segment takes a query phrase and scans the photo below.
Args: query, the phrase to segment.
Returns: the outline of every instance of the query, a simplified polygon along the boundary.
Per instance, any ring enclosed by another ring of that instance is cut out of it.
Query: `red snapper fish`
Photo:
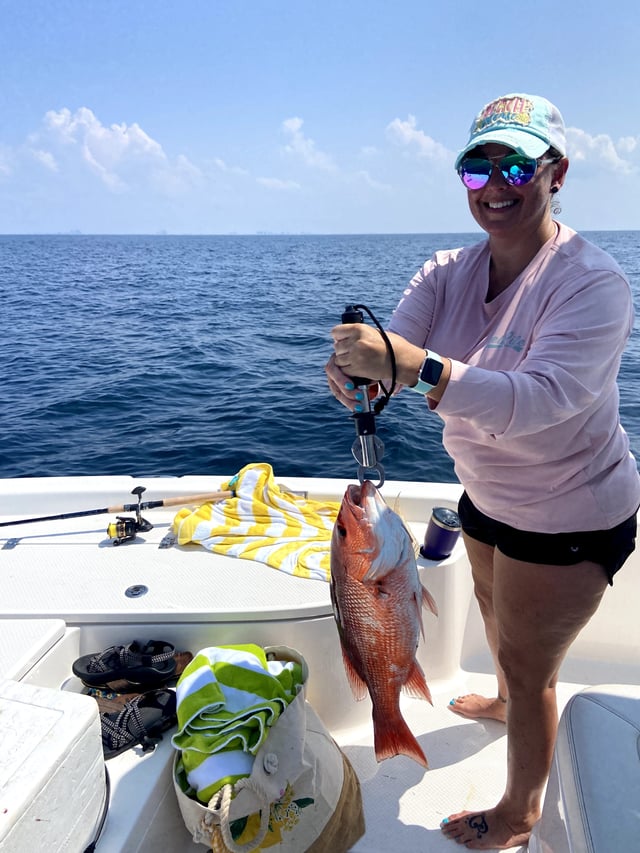
[[[412,696],[432,701],[424,674],[415,657],[420,633],[424,636],[422,609],[424,604],[437,616],[436,603],[419,579],[412,538],[399,516],[387,506],[374,483],[367,480],[361,485],[350,485],[346,490],[333,531],[331,549],[331,600],[340,638],[345,669],[355,698],[361,701],[368,691],[372,701],[375,755],[378,761],[400,754],[405,754],[427,768],[428,763],[419,744],[401,715],[399,694],[403,689]]]

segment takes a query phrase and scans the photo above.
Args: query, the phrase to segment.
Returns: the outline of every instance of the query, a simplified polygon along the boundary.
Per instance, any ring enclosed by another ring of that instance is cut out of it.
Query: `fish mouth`
[[[386,506],[373,481],[365,480],[361,485],[350,485],[347,490],[347,502],[350,509],[354,516],[360,520],[367,518],[370,522],[379,517]]]
[[[361,485],[349,485],[346,494],[346,504],[351,512],[359,517],[363,508],[362,504],[363,492]]]
[[[376,532],[378,526],[388,508],[373,481],[365,480],[361,485],[350,485],[347,489],[346,495],[345,508],[352,520],[352,524],[362,532],[365,544],[361,549],[361,553],[372,554],[379,550],[378,536]]]
[[[362,489],[360,485],[352,485],[354,484],[348,486],[348,497],[350,502],[355,506],[361,506]]]
[[[347,487],[334,530],[334,548],[345,548],[351,556],[359,555],[366,558],[367,565],[361,578],[363,583],[376,583],[386,576],[398,566],[404,564],[412,559],[414,554],[411,542],[411,537],[400,517],[389,508],[373,481],[366,480],[358,485],[352,484]]]
[[[370,480],[365,480],[359,485],[353,485],[349,486],[349,494],[356,506],[363,506],[366,501],[372,499],[379,503],[382,499],[375,484]]]

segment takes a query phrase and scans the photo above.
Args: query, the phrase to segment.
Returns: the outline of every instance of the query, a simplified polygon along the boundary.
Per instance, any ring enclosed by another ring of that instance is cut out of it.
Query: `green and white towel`
[[[251,774],[254,758],[268,734],[269,729],[302,687],[302,667],[296,662],[267,661],[264,650],[255,644],[211,647],[199,651],[183,672],[176,687],[178,731],[172,738],[172,745],[181,752],[181,764],[178,768],[178,774],[185,773],[188,783],[198,800],[207,804],[215,792],[223,787]]]

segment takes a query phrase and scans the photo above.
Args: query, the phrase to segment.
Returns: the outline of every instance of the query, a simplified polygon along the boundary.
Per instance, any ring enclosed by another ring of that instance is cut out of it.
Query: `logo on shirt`
[[[509,348],[519,352],[523,351],[525,344],[525,340],[520,336],[512,332],[509,332],[502,336],[495,335],[491,337],[486,345],[485,349],[496,349]]]

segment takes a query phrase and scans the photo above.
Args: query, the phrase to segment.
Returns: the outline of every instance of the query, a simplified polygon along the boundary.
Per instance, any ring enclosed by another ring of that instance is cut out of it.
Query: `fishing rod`
[[[6,522],[0,522],[0,527],[5,527],[30,523],[86,517],[103,514],[110,514],[122,512],[136,512],[140,521],[140,512],[144,510],[162,507],[181,506],[211,502],[218,502],[234,496],[234,491],[221,491],[141,502],[141,495],[146,489],[141,485],[132,490],[131,494],[137,495],[138,499],[137,503],[126,504],[39,517],[24,518]]]

